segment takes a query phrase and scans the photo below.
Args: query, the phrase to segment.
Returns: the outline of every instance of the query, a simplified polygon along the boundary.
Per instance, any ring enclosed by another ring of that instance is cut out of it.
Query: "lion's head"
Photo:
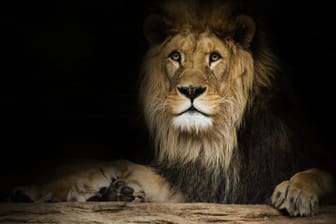
[[[196,161],[200,161],[206,167],[221,167],[225,170],[230,166],[237,144],[237,131],[242,124],[245,112],[253,103],[254,97],[259,94],[261,89],[270,87],[276,65],[272,53],[259,41],[262,34],[251,17],[241,13],[232,3],[199,5],[179,2],[162,4],[158,14],[152,14],[145,20],[145,34],[150,46],[144,61],[142,73],[141,96],[146,121],[155,141],[157,159],[159,163],[179,162],[183,164]],[[254,43],[258,41],[258,46]]]

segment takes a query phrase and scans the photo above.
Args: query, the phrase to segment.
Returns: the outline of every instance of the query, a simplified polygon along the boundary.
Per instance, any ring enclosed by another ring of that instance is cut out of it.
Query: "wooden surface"
[[[37,224],[42,223],[46,224],[49,223],[77,223],[86,224],[91,223],[95,224],[108,223],[119,224],[128,223],[147,224],[145,223],[159,224],[220,223],[281,223],[285,224],[294,223],[300,224],[307,223],[325,223],[336,224],[336,206],[321,207],[318,215],[314,217],[306,217],[294,218],[285,216],[276,210],[266,205],[226,205],[201,203],[183,204],[155,203],[132,203],[110,202],[68,202],[64,203],[50,203],[46,204],[30,203],[0,203],[0,223],[33,223]]]

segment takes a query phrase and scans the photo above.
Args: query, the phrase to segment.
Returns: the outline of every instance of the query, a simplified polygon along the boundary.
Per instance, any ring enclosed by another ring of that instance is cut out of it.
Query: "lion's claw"
[[[101,197],[101,201],[124,201],[128,202],[137,201],[143,202],[145,197],[145,193],[144,192],[138,184],[134,181],[127,181],[119,179],[120,180],[115,180],[107,190]]]

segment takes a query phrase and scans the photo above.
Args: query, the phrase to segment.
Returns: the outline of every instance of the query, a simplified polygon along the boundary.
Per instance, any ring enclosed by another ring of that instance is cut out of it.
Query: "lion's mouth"
[[[213,120],[210,115],[198,109],[192,105],[189,108],[177,114],[173,117],[172,122],[173,126],[181,130],[189,132],[205,130],[212,126],[213,124]]]
[[[180,115],[188,113],[189,114],[199,113],[200,114],[204,116],[209,117],[209,114],[206,113],[199,110],[192,105],[193,106],[191,106],[187,109],[177,114],[176,115],[176,116],[180,116]]]

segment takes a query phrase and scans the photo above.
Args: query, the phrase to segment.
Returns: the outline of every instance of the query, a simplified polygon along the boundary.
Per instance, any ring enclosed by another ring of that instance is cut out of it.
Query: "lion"
[[[297,151],[301,150],[287,121],[277,111],[282,100],[276,85],[281,72],[278,60],[269,47],[264,30],[239,4],[226,1],[209,3],[190,1],[168,2],[159,4],[157,9],[146,18],[144,25],[144,32],[149,48],[144,58],[141,71],[140,100],[142,110],[154,147],[154,159],[150,165],[141,165],[130,161],[92,162],[77,167],[63,168],[61,174],[49,176],[48,181],[38,186],[27,186],[16,189],[13,197],[33,201],[107,201],[186,202],[237,203],[243,204],[267,203],[294,216],[314,216],[318,210],[319,200],[334,191],[334,180],[330,173],[319,169],[301,166]]]

